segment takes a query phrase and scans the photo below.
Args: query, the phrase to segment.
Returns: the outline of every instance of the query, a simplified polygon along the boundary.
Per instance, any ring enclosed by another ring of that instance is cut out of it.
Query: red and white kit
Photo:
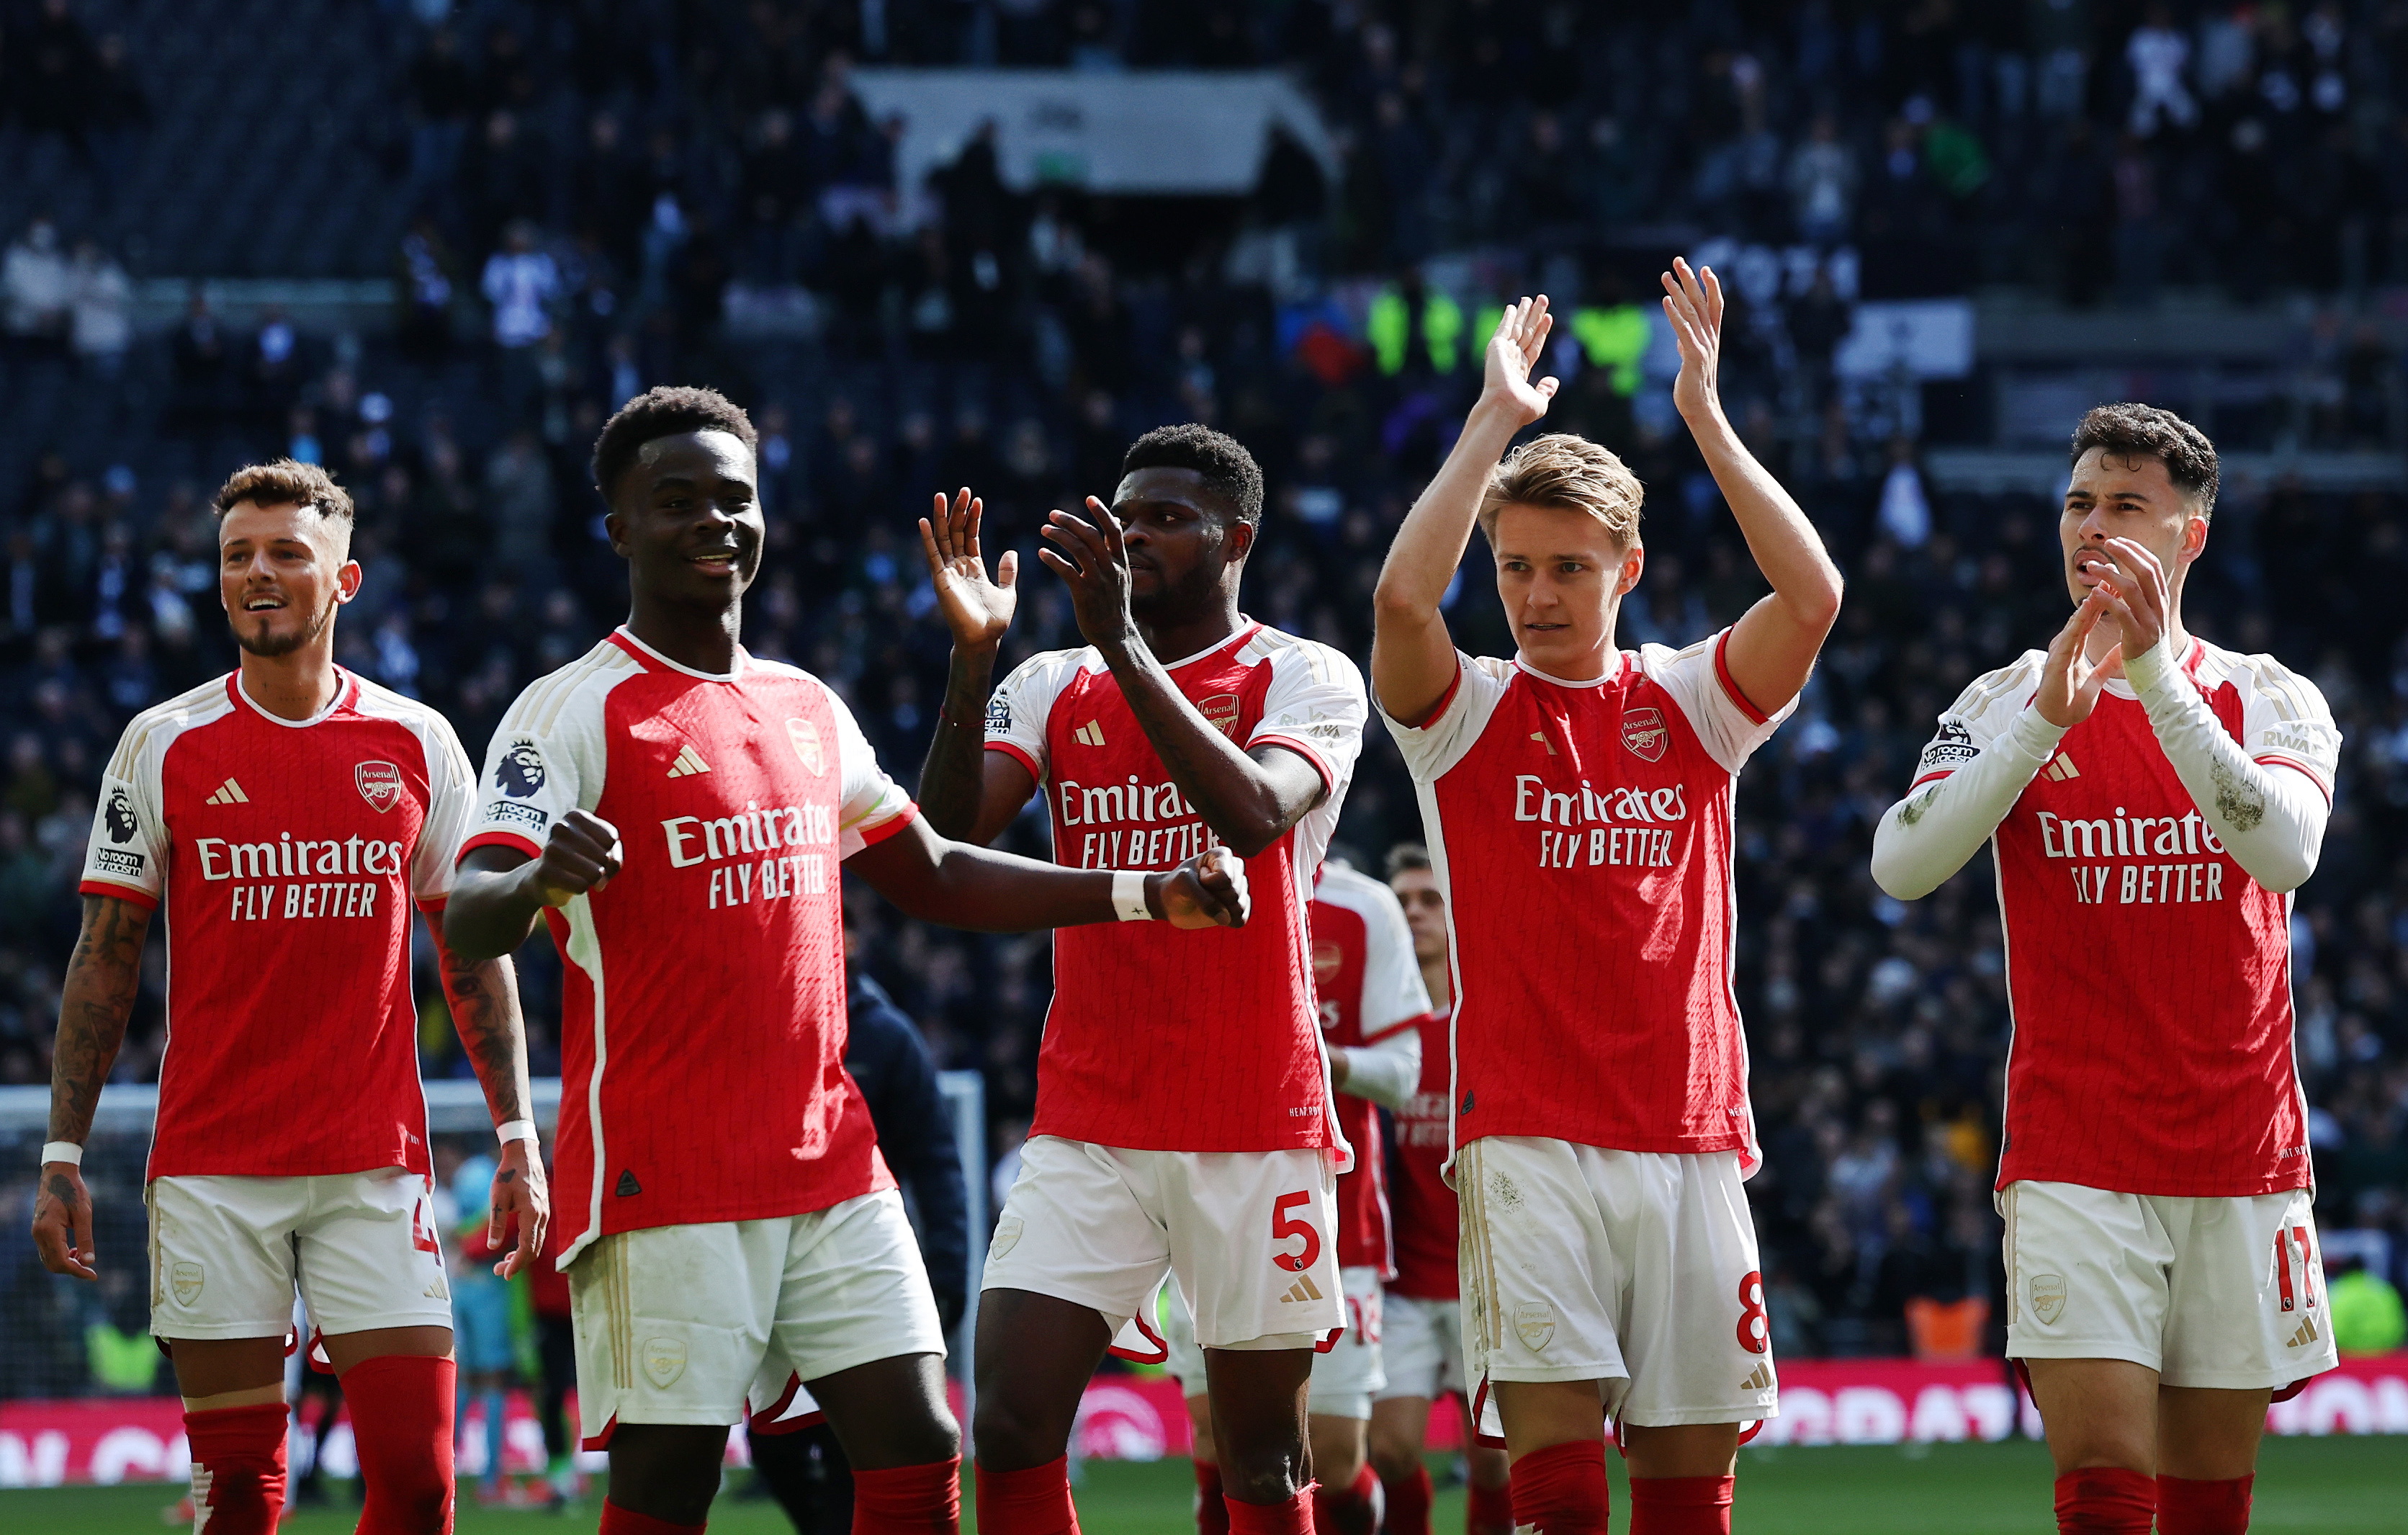
[[[584,1432],[596,1440],[616,1421],[717,1425],[776,1409],[788,1384],[898,1354],[944,1352],[927,1281],[859,1091],[842,1067],[846,1025],[839,863],[907,825],[916,808],[884,774],[842,701],[816,677],[740,653],[731,674],[698,673],[663,656],[623,629],[521,695],[493,737],[480,809],[462,852],[494,843],[538,856],[552,823],[580,808],[618,828],[624,865],[607,885],[546,913],[564,962],[563,1090],[554,1213],[574,1233],[559,1262],[571,1277]]]
[[[1338,1257],[1344,1292],[1345,1331],[1312,1362],[1310,1411],[1315,1414],[1368,1419],[1374,1396],[1383,1387],[1383,1282],[1393,1272],[1390,1213],[1377,1108],[1404,1104],[1420,1081],[1422,1037],[1416,1025],[1429,1007],[1401,906],[1386,886],[1340,863],[1323,864],[1309,912],[1318,1006],[1326,1045],[1348,1052],[1349,1076],[1334,1098],[1338,1124],[1355,1154],[1354,1167],[1337,1180]],[[1194,1341],[1192,1319],[1174,1296],[1168,1319],[1168,1368],[1190,1396],[1205,1390],[1203,1359]]]
[[[2315,1272],[2306,1106],[2293,1054],[2287,894],[2266,888],[2244,868],[2288,868],[2292,884],[2315,865],[2339,752],[2340,735],[2315,687],[2268,658],[2190,642],[2177,662],[2160,643],[2103,690],[2089,719],[2061,733],[2031,708],[2046,657],[2036,651],[1976,681],[1942,719],[1907,798],[1885,822],[1875,872],[1918,890],[1939,882],[1986,836],[1995,855],[2014,1026],[1999,1185],[2014,1290],[2009,1354],[2019,1357],[2126,1357],[2162,1370],[2168,1385],[2283,1386],[2333,1362]]]
[[[1550,678],[1519,662],[1458,655],[1458,680],[1424,723],[1388,722],[1418,785],[1434,869],[1445,892],[1453,941],[1455,1185],[1462,1196],[1465,1364],[1473,1380],[1599,1380],[1610,1413],[1641,1426],[1753,1420],[1771,1414],[1774,1390],[1753,1229],[1740,1181],[1757,1162],[1742,1030],[1732,986],[1732,804],[1736,772],[1779,724],[1742,697],[1723,662],[1727,631],[1678,653],[1657,645],[1616,654],[1608,675],[1583,682]]]
[[[308,721],[288,721],[258,708],[233,673],[136,715],[105,772],[79,888],[167,911],[167,1039],[150,1168],[154,1333],[194,1339],[282,1335],[297,1282],[320,1327],[331,1333],[400,1325],[450,1325],[449,1297],[430,1207],[425,1110],[417,1072],[417,1012],[410,983],[411,903],[438,914],[451,889],[452,856],[473,808],[474,775],[448,724],[425,707],[339,669],[334,702]],[[294,1104],[338,1100],[339,1113],[294,1113]]]
[[[1281,1346],[1341,1325],[1332,1183],[1350,1152],[1330,1113],[1306,906],[1356,758],[1367,705],[1357,668],[1336,650],[1248,623],[1222,644],[1167,667],[1182,695],[1242,749],[1276,744],[1310,761],[1327,788],[1322,802],[1246,866],[1254,911],[1244,928],[1187,931],[1140,922],[1065,929],[1054,935],[1054,994],[1040,1051],[1038,1108],[1021,1172],[998,1223],[984,1285],[1025,1289],[1093,1306],[1118,1327],[1142,1313],[1168,1269],[1179,1273],[1205,1347]],[[989,706],[986,749],[1010,753],[1035,775],[1048,806],[1056,861],[1074,868],[1167,870],[1217,840],[1166,770],[1098,653],[1090,648],[1032,656],[998,687]]]
[[[1430,1399],[1467,1389],[1462,1364],[1458,1272],[1459,1214],[1456,1195],[1444,1179],[1452,1121],[1451,1011],[1426,1013],[1414,1023],[1422,1040],[1421,1070],[1415,1093],[1393,1112],[1393,1155],[1388,1160],[1394,1264],[1383,1308],[1383,1352],[1386,1381],[1379,1399],[1410,1397]]]

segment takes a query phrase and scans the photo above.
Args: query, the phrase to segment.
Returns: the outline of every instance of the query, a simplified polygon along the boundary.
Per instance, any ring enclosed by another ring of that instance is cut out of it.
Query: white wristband
[[[43,1144],[40,1154],[40,1162],[45,1165],[51,1163],[63,1163],[79,1168],[83,1155],[83,1147],[78,1143],[56,1141],[50,1141]]]
[[[1146,899],[1145,885],[1146,876],[1142,871],[1115,871],[1112,878],[1111,897],[1119,920],[1124,922],[1154,920]]]
[[[524,1141],[539,1144],[537,1127],[531,1120],[516,1119],[502,1124],[496,1126],[497,1140],[506,1147],[512,1141]]]

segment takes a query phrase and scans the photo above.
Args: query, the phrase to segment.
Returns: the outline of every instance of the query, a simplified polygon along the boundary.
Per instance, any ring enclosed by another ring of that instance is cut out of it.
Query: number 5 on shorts
[[[1273,1254],[1275,1265],[1291,1271],[1300,1272],[1311,1268],[1320,1255],[1321,1237],[1315,1227],[1308,1220],[1290,1219],[1288,1212],[1293,1209],[1311,1204],[1312,1197],[1309,1191],[1297,1191],[1277,1197],[1272,1212],[1271,1231],[1273,1242],[1281,1242],[1292,1238],[1301,1238],[1304,1244],[1300,1252],[1294,1255]]]

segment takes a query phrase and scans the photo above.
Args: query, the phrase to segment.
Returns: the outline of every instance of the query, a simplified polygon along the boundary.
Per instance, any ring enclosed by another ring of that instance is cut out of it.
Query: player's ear
[[[2192,511],[2186,516],[2181,544],[2178,550],[2178,560],[2186,564],[2194,561],[2202,553],[2210,530],[2210,519],[2205,511]]]
[[[1256,525],[1240,517],[1231,521],[1227,525],[1226,539],[1228,562],[1233,564],[1242,562],[1250,552],[1256,536]]]
[[[1615,589],[1615,595],[1625,595],[1638,584],[1643,571],[1644,560],[1643,545],[1634,543],[1624,555]]]
[[[629,551],[624,534],[624,520],[622,514],[615,508],[606,508],[603,523],[608,541],[613,552],[624,559],[627,557]]]
[[[364,571],[358,561],[347,558],[337,573],[337,603],[348,603],[355,598],[363,582]]]

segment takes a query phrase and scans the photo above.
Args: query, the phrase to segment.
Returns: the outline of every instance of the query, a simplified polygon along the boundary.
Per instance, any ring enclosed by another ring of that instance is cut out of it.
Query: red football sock
[[[1197,1488],[1194,1513],[1199,1535],[1229,1535],[1229,1516],[1226,1506],[1221,1476],[1217,1463],[1195,1460],[1193,1466]]]
[[[1079,1528],[1068,1475],[1067,1456],[1046,1464],[1019,1470],[994,1471],[980,1464],[974,1468],[978,1524],[982,1535],[1075,1535]]]
[[[2157,1480],[2157,1528],[2161,1535],[2242,1535],[2248,1528],[2254,1475],[2227,1480],[2194,1480],[2159,1475]]]
[[[686,1525],[677,1524],[626,1509],[605,1499],[599,1523],[597,1535],[705,1535],[706,1524]]]
[[[1630,1487],[1632,1509],[1630,1535],[1730,1535],[1734,1479],[1733,1475],[1665,1478],[1631,1477]]]
[[[366,1498],[356,1535],[448,1535],[452,1528],[456,1367],[452,1359],[394,1354],[364,1360],[342,1374],[341,1382],[354,1431]]]
[[[1313,1528],[1317,1535],[1376,1535],[1380,1528],[1381,1502],[1379,1479],[1366,1462],[1349,1485],[1340,1490],[1324,1485],[1315,1488],[1313,1506]]]
[[[2157,1505],[2157,1480],[2142,1473],[2122,1468],[2086,1468],[2057,1477],[2055,1484],[2056,1509],[2060,1535],[2149,1535]]]
[[[1573,1441],[1535,1451],[1513,1462],[1511,1479],[1511,1499],[1514,1523],[1542,1535],[1606,1535],[1609,1511],[1609,1488],[1601,1442],[1594,1441]]]
[[[206,1527],[210,1535],[275,1535],[285,1497],[288,1409],[280,1402],[185,1413],[183,1416],[191,1456],[193,1498],[198,1516],[195,1528]]]
[[[1514,1525],[1511,1486],[1485,1488],[1474,1484],[1469,1489],[1467,1514],[1468,1535],[1511,1535]],[[1428,1486],[1426,1471],[1422,1476],[1422,1485]]]
[[[1314,1485],[1309,1484],[1282,1503],[1267,1505],[1249,1503],[1224,1497],[1230,1521],[1231,1535],[1314,1535],[1313,1510]]]
[[[1387,1535],[1432,1535],[1430,1518],[1434,1489],[1426,1465],[1417,1461],[1410,1477],[1383,1482],[1386,1514],[1383,1528]]]
[[[960,1527],[959,1456],[944,1461],[881,1470],[853,1469],[854,1502],[852,1529],[854,1535],[953,1535]]]

